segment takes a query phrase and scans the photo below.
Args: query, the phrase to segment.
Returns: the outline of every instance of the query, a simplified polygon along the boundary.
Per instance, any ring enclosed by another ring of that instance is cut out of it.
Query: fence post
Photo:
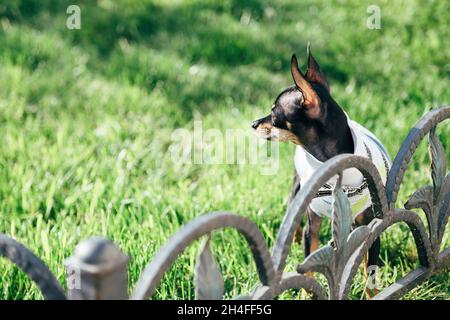
[[[98,237],[94,237],[83,241],[76,246],[75,253],[65,261],[67,273],[68,299],[75,300],[103,300],[108,299],[115,300],[128,298],[127,290],[128,282],[127,267],[129,259],[111,240]]]

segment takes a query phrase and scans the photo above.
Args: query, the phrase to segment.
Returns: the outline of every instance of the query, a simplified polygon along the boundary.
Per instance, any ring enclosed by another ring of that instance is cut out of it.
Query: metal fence
[[[224,294],[223,279],[209,246],[209,238],[212,231],[227,228],[235,229],[244,236],[250,248],[256,265],[260,283],[256,284],[254,290],[236,298],[243,299],[273,299],[288,289],[304,289],[317,299],[347,299],[358,268],[371,245],[386,230],[396,223],[406,223],[415,241],[420,266],[377,294],[373,299],[394,299],[399,298],[435,273],[450,267],[450,247],[440,250],[441,245],[450,213],[450,176],[447,172],[447,164],[444,149],[435,132],[436,126],[450,117],[450,106],[432,109],[413,127],[399,149],[384,186],[376,167],[366,158],[345,154],[337,156],[324,163],[321,167],[291,200],[279,231],[271,254],[263,235],[255,223],[245,217],[226,212],[213,212],[194,219],[179,230],[157,253],[142,273],[129,298],[127,270],[128,258],[112,241],[101,238],[92,238],[84,241],[78,245],[73,256],[66,260],[68,293],[64,291],[59,282],[45,264],[28,249],[8,236],[0,233],[0,255],[8,259],[28,275],[36,284],[46,299],[148,299],[153,295],[165,273],[184,250],[195,241],[203,237],[207,237],[198,256],[194,272],[195,292],[196,299],[221,299]],[[347,168],[358,168],[368,183],[376,218],[368,225],[352,229],[353,218],[347,198],[338,182],[333,192],[332,239],[329,244],[314,252],[297,266],[297,272],[284,272],[296,229],[309,204],[321,186],[334,176],[339,175]],[[398,192],[409,163],[419,144],[428,133],[429,140],[432,185],[421,187],[412,195],[402,208],[395,208]],[[312,277],[306,276],[306,272],[318,272],[324,275],[328,283],[328,290]],[[413,208],[422,208],[427,220],[425,224]]]

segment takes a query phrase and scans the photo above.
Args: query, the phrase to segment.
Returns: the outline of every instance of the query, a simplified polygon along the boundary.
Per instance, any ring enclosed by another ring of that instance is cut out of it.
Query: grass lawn
[[[18,240],[40,256],[65,287],[65,271],[63,263],[81,240],[94,235],[112,238],[130,258],[129,273],[131,291],[143,269],[157,251],[183,224],[209,211],[228,210],[255,220],[271,248],[284,215],[293,169],[293,144],[280,144],[280,168],[275,175],[262,175],[258,164],[185,164],[172,161],[169,150],[173,130],[178,128],[193,129],[194,120],[201,120],[203,129],[239,129],[250,132],[251,121],[268,113],[275,96],[292,82],[288,64],[294,51],[304,66],[307,42],[311,41],[314,54],[328,77],[334,97],[350,116],[374,132],[385,144],[392,158],[416,121],[431,108],[450,103],[450,45],[450,3],[446,1],[377,1],[381,8],[381,30],[371,30],[366,27],[367,8],[373,1],[222,0],[80,1],[82,25],[80,30],[67,30],[66,25],[66,7],[74,1],[5,0],[0,3],[0,231]],[[225,279],[227,298],[249,292],[258,281],[254,264],[244,240],[235,231],[213,233],[212,247]],[[396,225],[383,234],[381,283],[385,287],[419,265],[413,239],[406,225]],[[189,299],[194,297],[193,272],[199,241],[183,254],[166,275],[153,299]],[[35,285],[7,260],[0,260],[0,299],[38,299],[42,297]],[[398,207],[419,187],[431,183],[427,145],[422,143],[400,189]],[[406,295],[406,299],[450,299],[450,276],[448,271],[436,275]],[[450,160],[449,121],[437,128],[439,136]],[[303,249],[294,244],[286,271],[292,271],[303,258]],[[362,274],[358,274],[350,297],[360,299],[363,289]],[[323,223],[323,244],[331,237],[329,223]],[[443,246],[450,246],[450,229],[448,225]],[[280,298],[298,298],[297,294],[287,293]]]

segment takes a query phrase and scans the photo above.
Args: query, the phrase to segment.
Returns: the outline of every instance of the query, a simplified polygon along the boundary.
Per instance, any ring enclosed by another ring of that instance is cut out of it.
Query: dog
[[[276,98],[269,115],[253,122],[252,126],[260,137],[272,141],[289,141],[297,145],[294,158],[295,170],[291,201],[300,188],[301,184],[306,183],[313,173],[319,168],[322,163],[335,156],[343,153],[360,155],[369,158],[376,165],[384,184],[391,165],[391,160],[385,148],[375,135],[361,125],[350,119],[346,113],[332,97],[329,84],[317,61],[313,56],[308,43],[307,56],[307,70],[305,74],[299,69],[296,54],[292,56],[290,65],[291,73],[295,85],[287,88],[280,93]],[[331,218],[332,190],[336,182],[335,178],[326,183],[318,192],[308,208],[307,213],[307,223],[304,231],[300,225],[296,233],[296,239],[300,239],[302,233],[304,246],[305,258],[319,247],[319,235],[322,218]],[[344,170],[342,177],[342,188],[347,195],[351,204],[356,226],[368,224],[374,217],[368,187],[361,173],[355,168]],[[369,250],[365,265],[366,277],[368,266],[377,265],[380,251],[380,242],[378,238]]]

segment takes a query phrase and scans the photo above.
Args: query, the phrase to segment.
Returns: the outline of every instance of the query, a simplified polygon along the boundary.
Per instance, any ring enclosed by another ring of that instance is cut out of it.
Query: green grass
[[[90,236],[99,235],[113,239],[130,258],[129,273],[131,291],[143,269],[157,251],[183,224],[209,211],[228,210],[250,218],[258,224],[268,242],[272,246],[284,214],[293,170],[293,145],[282,144],[280,150],[280,168],[276,176],[261,175],[259,165],[186,165],[172,162],[168,151],[175,128],[193,129],[193,119],[202,119],[203,129],[248,129],[252,120],[267,113],[275,96],[291,82],[288,65],[294,51],[304,64],[306,43],[311,40],[313,52],[330,80],[333,95],[350,116],[372,130],[386,145],[393,157],[410,128],[430,108],[450,103],[449,3],[445,1],[379,1],[382,12],[382,30],[366,29],[367,7],[373,1],[299,1],[295,0],[153,1],[81,1],[82,30],[65,29],[66,9],[72,1],[8,1],[0,3],[0,117],[0,231],[17,239],[40,256],[65,286],[64,260],[71,255],[77,243]],[[228,297],[248,293],[257,282],[257,273],[245,240],[234,231],[213,233],[213,249],[223,272]],[[412,236],[405,225],[395,225],[382,237],[382,285],[388,285],[419,265]],[[154,299],[193,298],[193,270],[195,256],[199,247],[197,242],[181,256],[165,276]],[[35,285],[8,261],[0,260],[0,299],[33,299],[42,297]],[[410,166],[401,189],[398,204],[402,204],[414,190],[430,182],[429,161],[424,142]],[[405,296],[409,299],[450,299],[450,274],[442,271]],[[294,244],[286,270],[292,270],[303,257],[302,249]],[[439,135],[450,160],[450,140],[447,121],[440,126]],[[361,297],[362,281],[359,273],[351,294],[355,300]],[[324,243],[330,238],[329,222],[323,226],[322,239]],[[444,237],[445,247],[450,245],[449,227]],[[287,294],[283,298],[298,297]]]

